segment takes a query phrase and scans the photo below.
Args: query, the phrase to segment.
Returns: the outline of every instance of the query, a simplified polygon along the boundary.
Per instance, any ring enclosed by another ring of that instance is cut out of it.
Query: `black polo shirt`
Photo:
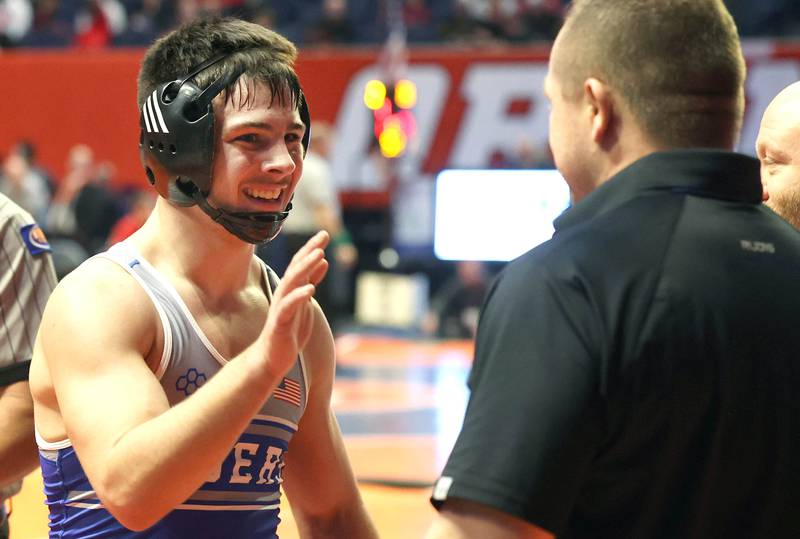
[[[436,507],[448,498],[467,499],[499,509],[565,537],[617,538],[800,537],[800,310],[800,234],[762,204],[758,161],[746,156],[717,151],[677,151],[651,154],[625,169],[557,219],[554,238],[509,264],[490,290],[478,330],[475,359],[469,382],[471,394],[462,431],[433,494]]]

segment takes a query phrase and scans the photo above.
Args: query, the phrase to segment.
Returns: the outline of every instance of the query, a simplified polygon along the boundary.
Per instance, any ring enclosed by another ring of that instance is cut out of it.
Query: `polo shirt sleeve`
[[[476,341],[475,359],[469,381],[471,393],[462,430],[433,493],[432,502],[438,509],[451,497],[480,503],[525,520],[557,534],[562,533],[590,464],[604,436],[602,404],[598,391],[597,362],[593,356],[599,331],[587,288],[578,277],[552,277],[541,265],[512,263],[493,286],[483,310]]]
[[[7,202],[0,204],[0,305],[0,374],[18,364],[30,361],[35,338],[47,300],[56,283],[56,277],[48,243],[30,215]]]

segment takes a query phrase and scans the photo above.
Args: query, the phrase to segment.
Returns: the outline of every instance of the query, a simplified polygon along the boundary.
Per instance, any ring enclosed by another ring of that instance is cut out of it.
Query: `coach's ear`
[[[614,110],[613,100],[608,87],[605,83],[595,78],[588,78],[584,83],[583,91],[590,115],[591,127],[591,136],[595,143],[602,144],[604,139],[609,131],[612,122]]]

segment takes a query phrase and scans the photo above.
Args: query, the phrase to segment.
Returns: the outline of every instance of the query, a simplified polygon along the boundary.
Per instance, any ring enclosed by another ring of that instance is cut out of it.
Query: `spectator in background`
[[[756,145],[757,154],[761,163],[761,178],[766,204],[794,226],[800,230],[800,82],[795,82],[784,89],[774,98],[764,113]]]
[[[531,138],[523,137],[517,143],[514,147],[512,155],[508,158],[507,162],[508,168],[521,169],[534,169],[553,168],[555,167],[549,147],[546,143],[537,146]]]
[[[0,195],[0,317],[3,321],[0,325],[0,435],[0,539],[7,539],[9,531],[3,501],[20,491],[22,479],[38,465],[33,420],[33,405],[28,382],[28,373],[35,337],[47,299],[57,283],[47,241],[30,215],[7,197]]]
[[[37,158],[36,146],[31,142],[27,140],[22,140],[14,146],[13,150],[24,158],[32,172],[41,178],[41,183],[47,186],[50,196],[54,195],[55,189],[55,183],[51,174],[47,169],[39,165]]]
[[[16,145],[3,162],[3,166],[0,175],[0,191],[15,202],[36,219],[41,220],[46,214],[50,200],[50,190],[46,179],[32,167],[30,162],[22,151],[23,147]]]
[[[176,15],[175,2],[164,0],[134,0],[127,3],[128,12],[128,25],[124,32],[114,37],[114,45],[128,45],[141,46],[150,44],[159,36],[170,28],[174,23]]]
[[[475,15],[475,10],[468,0],[451,0],[452,9],[441,25],[440,33],[444,40],[461,43],[472,46],[478,46],[497,42],[497,33],[494,28],[487,24]]]
[[[218,15],[238,15],[243,12],[247,12],[247,8],[245,0],[177,0],[177,7],[178,23],[184,23],[196,19],[197,17],[217,14]]]
[[[434,18],[435,14],[431,8],[427,0],[408,0],[403,3],[403,16],[406,28],[408,42],[430,42],[436,39],[437,22]]]
[[[795,0],[725,0],[726,5],[734,18],[741,36],[779,37],[797,36],[800,31],[800,4]]]
[[[106,242],[109,246],[122,241],[132,234],[142,226],[152,211],[156,198],[155,194],[151,191],[135,191],[132,196],[132,201],[129,209],[113,226]]]
[[[71,237],[77,233],[77,227],[74,209],[74,202],[78,194],[85,185],[91,181],[94,168],[94,160],[93,151],[86,144],[77,144],[70,149],[67,158],[67,170],[57,188],[50,205],[45,223],[45,229],[49,235],[66,236]]]
[[[98,252],[104,247],[112,228],[121,216],[122,211],[118,202],[116,193],[111,189],[110,184],[116,169],[112,162],[104,161],[95,166],[88,182],[79,190],[74,202],[74,212],[76,220],[76,229],[77,239],[82,242],[90,254]]]
[[[432,299],[429,310],[423,321],[422,329],[425,334],[439,338],[462,339],[474,339],[477,328],[480,308],[485,298],[489,285],[489,280],[485,264],[481,261],[459,261],[456,265],[456,273],[441,286]]]
[[[489,33],[494,38],[502,41],[527,42],[534,40],[552,40],[555,36],[561,23],[563,7],[560,0],[456,0],[478,27]]]
[[[30,30],[20,43],[21,46],[30,47],[65,47],[73,44],[74,34],[74,13],[64,6],[57,0],[38,0],[34,6],[34,13],[33,24]]]
[[[307,31],[307,42],[315,44],[346,44],[356,42],[356,34],[357,30],[352,25],[348,17],[348,0],[322,0],[322,9],[317,19],[310,24]]]
[[[118,0],[84,0],[83,6],[75,15],[75,44],[81,47],[90,48],[101,48],[111,45],[113,37],[124,32],[127,26],[127,15],[125,10]]]
[[[70,149],[67,159],[67,171],[58,186],[47,213],[45,224],[45,228],[53,248],[53,258],[58,278],[60,279],[72,271],[91,254],[80,233],[75,212],[75,202],[79,194],[87,184],[91,182],[95,164],[92,150],[84,144],[77,144]]]
[[[0,49],[18,44],[29,30],[33,20],[33,8],[30,0],[0,0]]]
[[[327,231],[331,235],[328,277],[318,286],[315,297],[332,323],[343,314],[344,305],[350,299],[346,296],[350,272],[357,261],[358,253],[342,220],[340,204],[329,161],[333,134],[331,126],[324,122],[313,122],[311,129],[311,142],[304,163],[302,179],[295,190],[292,203],[293,209],[284,224],[282,233],[273,241],[260,248],[258,253],[281,275],[295,252],[320,230]]]
[[[566,2],[562,2],[562,0],[526,0],[521,3],[519,16],[525,27],[524,39],[527,41],[552,41],[556,36],[563,20],[563,16]]]

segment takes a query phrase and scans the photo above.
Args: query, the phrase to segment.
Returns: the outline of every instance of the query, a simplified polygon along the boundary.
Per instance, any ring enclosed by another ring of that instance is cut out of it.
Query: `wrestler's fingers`
[[[327,273],[330,266],[326,259],[322,259],[313,267],[309,273],[309,282],[315,285],[319,285]]]
[[[312,284],[307,284],[302,286],[295,288],[284,295],[276,310],[269,315],[272,317],[272,322],[276,329],[282,329],[291,326],[299,309],[304,307],[314,294],[316,287]]]
[[[287,269],[280,283],[275,292],[276,299],[279,299],[293,289],[311,282],[310,277],[314,270],[324,259],[324,252],[320,247],[307,253],[304,257],[300,258],[295,257],[290,265]]]
[[[313,236],[296,252],[291,261],[290,266],[296,260],[301,259],[316,248],[325,249],[329,243],[330,237],[326,231],[323,230],[318,232]]]

